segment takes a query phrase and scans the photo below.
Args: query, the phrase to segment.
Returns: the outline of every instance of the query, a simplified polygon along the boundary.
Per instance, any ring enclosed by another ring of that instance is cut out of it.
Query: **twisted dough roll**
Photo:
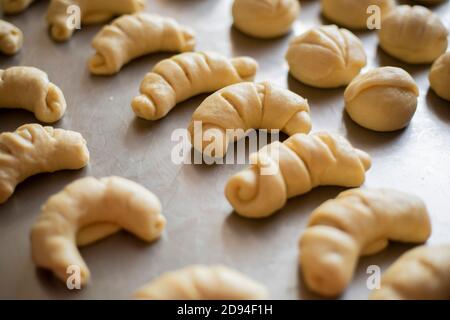
[[[401,5],[390,12],[382,21],[382,27],[379,32],[380,45],[383,50],[394,57],[408,63],[414,64],[431,63],[446,51],[448,44],[448,31],[439,16],[423,6],[415,6]]]
[[[371,14],[367,12],[369,6],[376,5],[381,11],[381,16],[383,17],[396,7],[395,0],[321,0],[322,12],[325,17],[342,26],[352,29],[367,29],[368,20]]]
[[[13,193],[17,185],[29,177],[36,174],[46,172],[53,172],[66,169],[80,169],[86,166],[89,160],[89,153],[86,146],[86,142],[79,133],[50,127],[43,127],[38,124],[28,124],[20,127],[14,132],[5,132],[0,135],[0,203],[4,203]]]
[[[348,84],[353,78],[359,74],[362,68],[366,65],[367,59],[362,42],[352,33],[345,29],[340,29],[334,25],[315,27],[314,28],[295,38],[290,44],[286,57],[292,75],[298,80],[314,87],[325,88],[339,87]]]
[[[194,53],[185,53],[171,57],[160,62],[153,68],[152,72],[147,73],[140,87],[140,95],[134,98],[132,102],[132,107],[137,116],[149,120],[157,120],[163,118],[178,103],[186,100],[194,96],[202,93],[213,92],[229,85],[245,81],[249,81],[253,79],[258,68],[258,64],[254,59],[247,57],[241,57],[229,59],[219,54],[211,52],[196,52]]]
[[[101,23],[112,19],[113,17],[125,14],[132,14],[143,10],[147,0],[62,0],[51,0],[47,14],[47,20],[52,38],[56,41],[66,41],[73,35],[74,31],[68,23],[70,13],[68,13],[68,9],[72,6],[79,6],[81,13],[81,23],[85,25]]]
[[[429,76],[429,80],[432,88],[438,96],[449,101],[450,101],[450,92],[449,88],[450,78],[450,52],[448,52],[439,57],[433,64]]]
[[[308,133],[311,129],[310,109],[307,101],[300,96],[286,89],[276,87],[267,82],[257,84],[246,82],[226,87],[209,96],[197,109],[194,113],[189,128],[190,136],[193,146],[198,150],[210,156],[221,158],[226,154],[229,143],[242,138],[249,129],[279,129],[290,136],[297,133]],[[242,129],[239,135],[226,129]],[[205,137],[212,134],[215,144]],[[213,148],[207,146],[211,144]]]
[[[174,272],[168,272],[138,290],[135,294],[136,299],[159,300],[251,300],[266,299],[268,295],[267,289],[263,286],[240,273],[220,265],[212,266],[193,265]]]
[[[359,256],[372,255],[384,249],[388,245],[389,240],[405,242],[420,243],[425,242],[431,234],[431,226],[427,210],[423,202],[415,196],[394,190],[384,189],[354,189],[340,193],[336,199],[327,201],[317,208],[311,215],[308,226],[300,240],[300,265],[308,287],[320,294],[328,297],[337,296],[346,288],[352,278]]]
[[[113,21],[111,25],[106,26],[93,38],[92,47],[97,51],[89,62],[89,66],[91,73],[99,75],[110,75],[119,72],[122,67],[133,59],[148,54],[161,51],[172,52],[181,52],[192,51],[195,46],[195,40],[193,32],[188,28],[180,26],[174,19],[160,16],[143,13],[131,15],[125,15]]]
[[[289,32],[293,24],[300,12],[300,4],[298,0],[235,0],[233,4],[232,11],[235,26],[243,32],[251,36],[259,38],[271,38],[281,36]]]
[[[42,212],[31,231],[31,243],[33,259],[38,266],[52,270],[55,275],[63,281],[67,279],[67,267],[74,265],[80,267],[81,282],[83,286],[89,281],[90,273],[77,248],[76,237],[79,231],[88,233],[92,235],[93,230],[99,231],[98,226],[118,225],[145,241],[152,242],[160,236],[165,226],[166,220],[161,214],[161,205],[157,197],[145,188],[136,183],[123,178],[113,177],[99,179],[88,177],[76,181],[68,185],[62,191],[51,197],[42,208]],[[91,238],[91,243],[105,237],[109,232],[102,234],[97,234]]]
[[[315,187],[323,185],[335,185],[345,187],[356,187],[362,185],[365,179],[365,172],[371,167],[371,160],[368,154],[352,147],[350,143],[343,137],[326,133],[318,133],[310,135],[297,134],[289,138],[283,143],[275,142],[261,149],[258,153],[252,154],[250,158],[252,166],[229,179],[225,191],[225,195],[238,214],[251,218],[261,218],[269,216],[284,206],[288,198],[304,194],[308,192]]]
[[[0,20],[0,52],[7,55],[13,55],[17,53],[22,47],[23,43],[23,34],[21,30],[12,24],[4,20]]]
[[[2,0],[1,2],[1,6],[5,14],[16,14],[21,12],[27,9],[31,4],[35,0]]]
[[[411,250],[402,255],[382,276],[381,284],[381,288],[375,291],[371,294],[370,299],[377,300],[422,300],[426,299],[433,300],[450,300],[450,244],[431,247],[422,246]]]
[[[27,110],[34,113],[36,118],[42,122],[51,123],[60,120],[64,114],[66,109],[66,102],[62,91],[54,84],[50,82],[46,73],[34,67],[12,67],[5,70],[0,70],[0,108],[19,108]]]

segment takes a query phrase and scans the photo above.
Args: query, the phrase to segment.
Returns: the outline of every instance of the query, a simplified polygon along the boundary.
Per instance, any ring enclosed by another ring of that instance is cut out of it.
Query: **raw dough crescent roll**
[[[110,177],[99,179],[88,177],[76,181],[65,187],[62,191],[51,197],[42,208],[41,214],[31,230],[31,243],[33,260],[40,267],[49,269],[60,279],[65,282],[67,278],[67,267],[74,265],[80,267],[81,282],[84,286],[89,280],[90,273],[77,248],[76,237],[80,230],[105,223],[112,225],[117,225],[145,241],[151,242],[160,237],[166,223],[165,219],[161,213],[161,205],[157,197],[145,188],[136,183],[126,179],[117,177]],[[106,234],[101,234],[95,239],[98,240]]]
[[[190,137],[195,148],[209,156],[222,157],[226,154],[229,143],[241,139],[249,129],[279,129],[290,136],[299,133],[309,133],[311,126],[310,109],[307,101],[300,96],[286,89],[274,86],[268,82],[257,84],[249,82],[245,82],[226,87],[209,96],[197,109],[194,113],[189,127]],[[212,136],[214,140],[221,143],[212,142],[205,136]],[[235,130],[230,131],[226,129],[241,129],[238,136]],[[212,143],[213,148],[207,146]]]
[[[450,300],[450,244],[430,247],[422,246],[411,250],[402,255],[382,276],[381,284],[381,288],[373,291],[369,299],[378,300],[423,300],[427,299],[434,300]]]
[[[27,9],[31,4],[35,0],[1,0],[1,6],[5,14],[16,14],[21,12]]]
[[[136,299],[159,300],[250,300],[267,299],[268,295],[267,289],[263,286],[240,273],[220,265],[212,266],[194,265],[172,272],[167,272],[162,275],[140,289],[135,294]]]
[[[113,17],[125,14],[132,14],[143,10],[147,0],[51,0],[47,14],[47,20],[52,38],[56,41],[66,41],[73,35],[74,30],[70,25],[70,13],[68,13],[70,7],[74,5],[80,7],[81,19],[82,25],[96,24],[111,20]]]
[[[38,124],[28,124],[20,127],[14,132],[5,132],[0,134],[0,203],[4,203],[13,193],[17,185],[29,177],[38,173],[51,172],[68,169],[80,169],[86,166],[89,160],[89,153],[86,146],[86,142],[80,134],[76,132],[60,129],[55,129],[51,127],[44,127]]]
[[[245,81],[251,81],[254,77],[258,68],[258,64],[254,59],[247,57],[240,57],[229,59],[220,54],[209,52],[197,52],[193,53],[183,53],[164,60],[160,62],[153,68],[152,72],[147,73],[141,84],[140,89],[141,94],[133,99],[132,103],[132,107],[137,116],[149,120],[157,120],[163,118],[178,103],[186,100],[194,96],[202,93],[213,92],[229,85]]]
[[[21,30],[12,24],[4,20],[0,20],[0,52],[7,55],[13,55],[17,53],[22,47],[23,43],[23,34]]]
[[[450,91],[449,87],[450,81],[450,52],[447,52],[437,59],[433,64],[430,71],[429,75],[429,79],[431,87],[437,95],[444,99],[450,101]]]
[[[428,239],[431,233],[431,225],[427,210],[423,202],[415,196],[399,191],[387,189],[354,189],[340,193],[337,198],[327,201],[313,211],[309,220],[308,227],[300,239],[300,263],[302,272],[309,288],[324,296],[331,297],[339,295],[347,286],[352,279],[359,257],[377,253],[385,248],[390,240],[403,242],[422,243]]]
[[[243,216],[251,218],[263,218],[271,215],[284,206],[288,198],[304,194],[318,186],[333,185],[345,187],[357,187],[363,184],[365,179],[365,172],[371,167],[371,157],[363,151],[353,148],[347,140],[340,136],[327,133],[317,133],[312,135],[300,134],[293,135],[283,143],[275,142],[263,148],[257,153],[252,154],[250,158],[252,165],[247,169],[230,178],[225,189],[225,195],[237,213]]]
[[[36,118],[41,121],[47,123],[55,122],[61,119],[65,112],[66,108],[66,102],[62,91],[54,84],[50,82],[46,73],[34,67],[12,67],[5,70],[0,70],[0,108],[19,108],[27,110],[34,113]]]
[[[94,56],[90,59],[89,64],[90,71],[94,74],[101,75],[110,75],[119,72],[122,67],[133,59],[148,54],[161,51],[170,52],[181,52],[192,51],[195,46],[195,40],[193,32],[189,29],[178,24],[174,19],[160,16],[143,13],[131,15],[125,15],[113,21],[111,25],[106,26],[97,34],[92,43],[92,47],[97,51]]]

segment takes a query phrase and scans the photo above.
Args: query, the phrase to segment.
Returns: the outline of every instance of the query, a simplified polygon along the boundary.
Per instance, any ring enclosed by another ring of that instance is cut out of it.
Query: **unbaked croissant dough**
[[[23,34],[21,30],[14,25],[6,21],[0,19],[0,53],[8,55],[13,55],[17,53],[22,47],[23,43]]]
[[[0,108],[18,108],[27,110],[34,113],[36,118],[41,121],[47,123],[52,123],[61,119],[65,112],[66,108],[66,102],[62,91],[54,84],[50,82],[46,73],[34,67],[12,67],[5,70],[0,70]]]
[[[394,8],[396,5],[394,0],[321,0],[322,12],[325,17],[342,26],[354,29],[367,29],[368,25],[368,20],[371,14],[367,12],[370,6],[375,5],[379,7],[381,11],[381,17],[383,17]]]
[[[428,9],[422,6],[414,6],[402,5],[391,11],[382,21],[382,27],[379,32],[380,45],[382,49],[394,57],[405,62],[414,64],[431,63],[446,51],[448,43],[448,31],[438,16]]]
[[[240,139],[251,129],[281,130],[290,136],[297,133],[309,133],[311,126],[310,109],[307,101],[300,96],[288,90],[274,86],[268,82],[258,83],[245,82],[226,87],[216,92],[204,100],[194,113],[189,128],[191,142],[197,150],[211,157],[221,158],[226,154],[229,143]],[[240,129],[242,135],[236,136],[236,129]],[[214,141],[204,138],[210,136]]]
[[[267,299],[268,295],[268,291],[265,287],[242,274],[226,267],[219,265],[212,266],[194,265],[175,271],[165,273],[140,289],[135,294],[136,299],[159,300],[250,300]]]
[[[172,18],[142,13],[132,15],[125,15],[115,20],[109,25],[104,27],[93,39],[92,46],[96,51],[95,55],[90,59],[89,64],[90,71],[94,74],[101,75],[110,75],[119,72],[122,67],[133,59],[148,54],[161,51],[170,52],[181,52],[192,51],[195,46],[195,40],[193,32],[189,29],[180,25]]]
[[[430,246],[431,247],[422,246],[411,250],[402,255],[382,276],[380,289],[375,289],[369,298],[375,300],[423,300],[427,299],[432,300],[450,300],[450,245],[446,245]]]
[[[366,73],[358,76],[352,81],[345,91],[344,95],[346,111],[355,122],[364,127],[376,131],[393,131],[401,129],[405,127],[409,124],[415,113],[418,101],[419,90],[414,80],[407,72],[402,69],[393,67],[382,67],[373,69]]]
[[[52,38],[56,41],[66,41],[73,35],[74,31],[68,23],[70,15],[68,12],[69,7],[75,5],[80,8],[81,17],[81,23],[85,25],[102,23],[112,19],[113,17],[125,14],[132,14],[143,10],[147,0],[62,0],[51,0],[47,14],[47,20]]]
[[[281,36],[289,32],[293,24],[300,12],[300,5],[298,0],[235,0],[233,4],[232,11],[234,22],[236,28],[251,36],[259,38],[271,38]]]
[[[447,52],[436,60],[432,66],[429,76],[429,80],[432,88],[437,95],[444,99],[450,101],[450,52]]]
[[[5,132],[0,134],[0,203],[4,203],[13,193],[17,185],[24,180],[29,177],[36,174],[46,172],[53,172],[66,169],[80,169],[86,166],[89,160],[89,153],[86,146],[86,142],[79,133],[50,127],[44,127],[38,124],[28,124],[20,127],[14,132]]]
[[[1,0],[1,6],[5,14],[16,14],[21,12],[27,9],[31,4],[35,0]]]
[[[361,69],[366,65],[367,59],[362,43],[354,34],[345,29],[340,29],[334,25],[316,27],[293,39],[290,44],[286,57],[292,75],[298,80],[304,83],[315,87],[324,88],[331,88],[346,85],[356,76],[360,73]]]
[[[297,134],[289,138],[283,143],[275,142],[263,148],[257,153],[251,155],[252,166],[230,178],[226,186],[225,195],[237,213],[243,216],[251,218],[261,218],[269,216],[284,206],[288,198],[304,194],[308,192],[315,187],[323,185],[333,185],[345,187],[356,187],[362,185],[365,179],[365,172],[371,167],[371,157],[363,151],[353,148],[345,138],[327,133],[317,133],[311,135]]]
[[[77,248],[76,237],[78,232],[84,229],[95,228],[88,231],[92,235],[93,229],[99,232],[98,225],[116,225],[134,234],[143,240],[150,242],[159,238],[167,222],[161,213],[161,205],[157,197],[145,188],[134,182],[120,177],[110,177],[99,179],[88,177],[76,181],[65,187],[62,191],[51,197],[42,208],[42,212],[31,231],[31,243],[33,260],[40,267],[49,269],[60,279],[65,282],[68,276],[66,272],[68,267],[73,265],[80,267],[81,284],[85,285],[89,281],[90,273]],[[103,238],[111,232],[106,232],[91,236],[91,242]]]
[[[245,81],[249,81],[253,79],[258,68],[258,64],[254,59],[247,57],[240,57],[229,59],[220,54],[211,52],[196,52],[192,53],[188,52],[171,57],[160,62],[155,66],[151,72],[147,73],[140,86],[140,95],[134,98],[132,102],[132,107],[136,115],[147,120],[157,120],[163,118],[178,103],[188,99],[198,94],[212,92],[220,89],[229,85]]]
[[[428,239],[431,233],[431,225],[427,210],[423,202],[415,196],[399,191],[388,189],[353,189],[341,193],[334,199],[327,201],[313,211],[309,220],[308,227],[300,239],[300,263],[302,272],[309,288],[324,296],[331,297],[339,295],[351,281],[359,256],[371,255],[379,252],[387,246],[390,240],[403,242],[422,243]]]

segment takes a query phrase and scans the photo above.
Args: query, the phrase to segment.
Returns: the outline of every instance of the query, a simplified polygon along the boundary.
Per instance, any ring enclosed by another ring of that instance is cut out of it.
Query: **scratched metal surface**
[[[50,79],[63,89],[69,106],[66,116],[56,126],[81,132],[87,140],[92,157],[89,167],[84,170],[35,176],[20,185],[12,198],[0,208],[0,298],[126,299],[130,297],[134,289],[163,272],[195,263],[223,263],[237,269],[267,285],[274,299],[300,299],[319,298],[306,289],[299,274],[297,264],[297,242],[311,211],[322,202],[337,195],[342,189],[333,187],[319,188],[306,195],[290,200],[285,208],[271,218],[259,221],[247,220],[234,215],[222,192],[227,178],[241,169],[242,165],[209,166],[201,165],[174,165],[170,157],[174,144],[170,139],[172,130],[186,127],[192,113],[205,96],[198,97],[181,104],[164,119],[153,123],[136,119],[129,106],[145,73],[159,60],[171,56],[167,54],[156,54],[139,59],[126,66],[117,76],[103,78],[90,76],[85,63],[91,54],[90,41],[101,26],[85,27],[66,44],[55,44],[48,36],[44,19],[47,1],[39,1],[24,13],[7,19],[18,25],[25,33],[25,45],[21,53],[12,58],[0,57],[0,69],[15,65],[36,66],[48,72]],[[429,89],[427,78],[429,66],[413,66],[402,64],[378,50],[376,34],[369,32],[358,33],[365,45],[371,67],[381,65],[401,66],[412,74],[420,86],[420,104],[415,118],[407,129],[399,132],[383,134],[368,131],[354,124],[343,112],[343,89],[321,90],[308,87],[290,78],[283,58],[291,35],[271,41],[253,40],[231,28],[230,0],[149,0],[149,11],[173,17],[196,30],[199,50],[214,50],[230,56],[249,55],[257,59],[261,65],[257,80],[269,79],[308,98],[311,105],[315,131],[326,130],[342,133],[356,146],[369,152],[373,157],[373,167],[368,174],[366,187],[392,187],[418,194],[425,200],[432,215],[433,234],[429,242],[433,244],[450,242],[450,104],[439,99]],[[119,233],[81,251],[92,273],[92,283],[82,291],[70,292],[55,278],[48,273],[36,269],[30,257],[29,230],[45,200],[74,180],[88,175],[101,176],[118,175],[137,181],[153,191],[161,199],[168,226],[161,240],[149,245],[126,233]],[[380,254],[361,259],[353,281],[341,299],[364,299],[368,296],[366,268],[374,263],[384,269],[411,246],[394,244]],[[302,12],[295,25],[295,34],[312,26],[326,22],[320,16],[319,1],[302,1]],[[12,131],[22,124],[36,122],[32,114],[22,111],[0,110],[0,131]],[[446,3],[433,9],[449,22],[450,5]]]

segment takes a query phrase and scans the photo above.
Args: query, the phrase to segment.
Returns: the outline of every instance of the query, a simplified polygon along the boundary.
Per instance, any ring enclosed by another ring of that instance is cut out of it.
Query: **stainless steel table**
[[[67,115],[56,126],[81,132],[87,140],[92,157],[89,167],[84,170],[34,176],[22,183],[9,201],[0,207],[0,298],[62,298],[66,299],[129,298],[134,289],[163,272],[196,263],[222,263],[237,269],[267,285],[273,298],[294,299],[319,298],[305,288],[298,270],[298,237],[304,229],[309,213],[322,202],[337,195],[343,189],[331,187],[319,188],[306,195],[290,200],[285,208],[271,218],[258,221],[248,220],[235,215],[222,193],[227,179],[243,165],[208,166],[204,165],[176,165],[171,162],[171,151],[175,144],[171,139],[172,130],[186,127],[194,110],[206,96],[200,96],[181,104],[160,122],[149,122],[135,118],[129,103],[137,92],[140,81],[151,66],[170,54],[157,54],[141,58],[131,63],[115,77],[92,77],[86,66],[88,57],[93,53],[89,43],[101,26],[83,27],[68,43],[56,44],[49,38],[44,19],[48,1],[37,1],[29,10],[20,15],[6,18],[24,30],[25,44],[21,53],[12,58],[0,57],[0,69],[15,65],[35,66],[48,72],[50,79],[63,89],[68,103]],[[180,22],[191,26],[197,34],[198,50],[214,50],[230,56],[248,55],[257,59],[261,66],[256,80],[270,80],[307,98],[312,108],[314,131],[324,130],[342,133],[356,146],[369,152],[373,157],[373,167],[368,174],[366,187],[390,187],[415,193],[425,200],[432,216],[433,232],[429,244],[450,243],[450,103],[439,99],[429,88],[427,77],[429,65],[413,66],[400,63],[378,49],[376,33],[363,31],[357,34],[364,42],[370,62],[368,68],[383,65],[400,66],[412,74],[420,86],[420,105],[411,125],[403,131],[385,134],[368,131],[353,123],[343,111],[343,89],[321,90],[308,87],[290,77],[284,58],[290,37],[320,23],[327,23],[320,15],[319,1],[302,1],[302,12],[291,35],[279,39],[266,41],[249,38],[231,27],[230,0],[149,0],[148,11],[174,17]],[[157,194],[163,203],[164,213],[169,221],[162,240],[149,245],[126,233],[119,233],[81,251],[92,273],[92,283],[81,291],[68,291],[61,282],[47,272],[36,269],[30,257],[29,230],[46,199],[74,180],[87,175],[98,176],[119,175],[139,182]],[[342,299],[365,299],[368,295],[366,270],[369,265],[378,264],[383,270],[412,246],[393,244],[382,253],[361,259],[354,280]],[[0,110],[0,131],[12,131],[22,124],[36,122],[32,114],[24,111]],[[450,22],[450,4],[446,3],[432,9]]]

